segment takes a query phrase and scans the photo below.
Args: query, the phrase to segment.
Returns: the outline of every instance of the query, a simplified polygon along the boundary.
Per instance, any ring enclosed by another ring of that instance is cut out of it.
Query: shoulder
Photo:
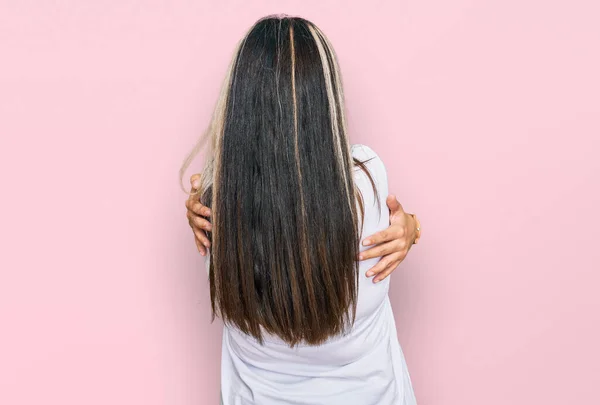
[[[351,147],[351,152],[353,157],[358,159],[362,161],[375,158],[379,159],[379,157],[375,151],[367,145],[361,144],[353,144]]]
[[[351,146],[351,153],[353,158],[357,159],[365,164],[370,172],[376,172],[372,174],[375,174],[381,173],[385,175],[386,170],[383,162],[379,155],[370,147],[366,145],[360,144],[355,144]],[[355,171],[360,168],[355,167]]]
[[[386,198],[388,194],[388,178],[385,166],[381,158],[373,149],[366,145],[356,144],[351,147],[352,157],[362,163],[362,165],[353,165],[353,175],[355,183],[360,192],[364,206],[364,221],[368,233],[373,233],[378,230],[384,229],[388,226],[389,222],[388,210],[386,204]]]
[[[380,156],[369,146],[361,144],[353,144],[351,148],[352,157],[364,163],[364,167],[368,170],[369,176],[362,170],[360,166],[355,165],[353,169],[355,179],[359,187],[366,186],[370,187],[369,177],[373,180],[379,192],[387,195],[388,180],[386,168]]]

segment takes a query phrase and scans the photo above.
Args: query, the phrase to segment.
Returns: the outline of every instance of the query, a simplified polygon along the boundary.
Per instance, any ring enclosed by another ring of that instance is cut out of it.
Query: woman
[[[347,135],[341,78],[335,54],[325,35],[313,24],[303,18],[267,17],[258,21],[238,44],[207,134],[211,142],[197,192],[200,201],[188,203],[188,210],[203,214],[209,206],[212,225],[202,222],[206,235],[196,232],[198,240],[205,241],[213,315],[224,320],[221,377],[221,396],[223,405],[261,404],[395,405],[416,403],[397,335],[388,293],[390,268],[378,271],[378,283],[371,283],[366,271],[374,259],[356,260],[365,247],[360,245],[361,236],[380,232],[375,244],[391,220],[383,198],[387,193],[387,177],[383,163],[371,148],[363,145],[350,146]],[[202,143],[198,144],[183,164],[181,177]],[[381,248],[370,252],[371,256],[392,253]],[[417,241],[419,232],[411,232],[411,244]]]

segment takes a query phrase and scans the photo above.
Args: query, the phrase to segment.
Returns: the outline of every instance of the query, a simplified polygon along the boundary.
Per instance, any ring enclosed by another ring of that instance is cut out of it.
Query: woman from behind
[[[368,146],[350,145],[347,134],[341,75],[334,50],[322,31],[309,21],[298,17],[270,16],[259,20],[239,43],[231,63],[205,139],[210,141],[202,174],[201,202],[212,209],[211,251],[207,262],[213,315],[224,320],[221,377],[221,396],[223,405],[317,405],[399,405],[416,403],[398,338],[388,294],[389,277],[375,284],[364,274],[373,261],[357,262],[361,237],[386,228],[389,222],[385,200],[388,179],[382,161]],[[199,143],[183,164],[181,175],[204,143]]]

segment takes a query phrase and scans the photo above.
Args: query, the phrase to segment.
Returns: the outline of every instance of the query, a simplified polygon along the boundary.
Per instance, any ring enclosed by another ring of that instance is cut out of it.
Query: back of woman
[[[389,277],[375,284],[365,274],[377,258],[361,262],[359,269],[358,297],[356,319],[353,327],[347,334],[334,337],[317,346],[302,344],[292,348],[276,336],[266,336],[264,344],[232,327],[226,327],[223,336],[222,361],[222,386],[223,404],[264,404],[383,405],[416,404],[403,354],[397,339],[395,323],[388,296]],[[354,158],[369,161],[365,164],[375,183],[378,195],[374,194],[368,176],[360,169],[354,170],[354,181],[363,194],[365,211],[362,235],[369,235],[388,227],[388,211],[385,201],[388,186],[385,169],[379,157],[367,146],[355,145],[352,149]]]
[[[375,284],[365,274],[373,261],[357,262],[361,237],[386,228],[389,220],[385,200],[388,190],[386,170],[378,156],[368,146],[348,144],[342,83],[336,56],[325,35],[313,23],[298,17],[269,17],[259,20],[240,41],[231,64],[207,136],[211,143],[202,177],[201,201],[211,207],[213,227],[208,267],[213,315],[224,320],[221,378],[222,404],[227,405],[323,404],[394,405],[415,403],[406,366],[397,338],[393,314],[388,297],[389,277]]]

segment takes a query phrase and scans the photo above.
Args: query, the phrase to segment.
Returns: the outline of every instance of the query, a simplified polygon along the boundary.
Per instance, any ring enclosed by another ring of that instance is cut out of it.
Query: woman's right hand
[[[194,233],[196,246],[203,257],[207,254],[210,247],[210,243],[205,231],[212,231],[212,225],[207,218],[212,214],[208,207],[199,202],[200,194],[196,194],[194,195],[190,195],[186,202],[187,214],[188,222]],[[192,188],[191,192],[196,192],[200,186],[200,174],[193,174],[190,180]]]

